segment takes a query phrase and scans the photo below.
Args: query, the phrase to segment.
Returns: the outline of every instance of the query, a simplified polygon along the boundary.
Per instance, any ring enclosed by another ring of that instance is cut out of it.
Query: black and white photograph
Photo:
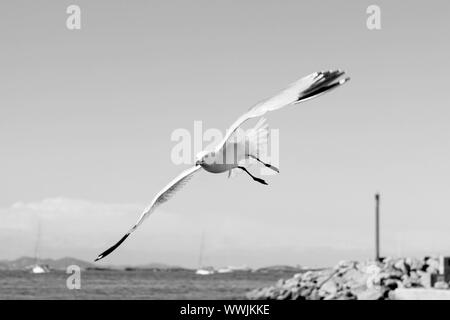
[[[446,1],[331,1],[289,0],[241,1],[119,0],[4,1],[0,5],[0,300],[185,300],[172,311],[179,316],[206,318],[231,315],[256,316],[265,319],[274,314],[270,302],[284,300],[365,300],[450,300],[450,109],[449,102],[450,46],[450,3]],[[219,308],[209,300],[228,301]]]

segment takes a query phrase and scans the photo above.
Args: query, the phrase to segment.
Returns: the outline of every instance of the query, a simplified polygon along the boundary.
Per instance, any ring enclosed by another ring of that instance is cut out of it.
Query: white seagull
[[[264,180],[253,176],[243,164],[243,160],[255,160],[279,173],[277,168],[260,160],[258,153],[267,141],[268,130],[264,119],[260,120],[254,128],[246,133],[244,139],[238,140],[234,134],[243,123],[250,119],[262,117],[265,113],[305,101],[318,96],[347,82],[351,78],[343,78],[345,71],[335,70],[321,72],[315,72],[295,82],[278,94],[253,106],[234,122],[223,139],[212,152],[202,151],[197,156],[197,160],[194,166],[184,171],[163,188],[154,198],[151,203],[143,212],[134,226],[114,245],[99,255],[95,261],[102,259],[115,250],[131,233],[135,231],[148,216],[160,205],[165,202],[191,178],[195,172],[202,168],[211,173],[222,173],[227,172],[231,174],[232,169],[239,169],[244,171],[256,181],[263,184],[267,184]]]

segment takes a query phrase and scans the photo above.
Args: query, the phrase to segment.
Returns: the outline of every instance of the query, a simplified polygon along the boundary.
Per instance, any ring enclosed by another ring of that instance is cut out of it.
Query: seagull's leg
[[[256,160],[264,165],[269,168],[277,172],[278,173],[279,173],[279,169],[272,165],[264,162],[260,160],[260,159],[255,156],[249,154],[248,157],[250,157]]]
[[[245,167],[240,166],[236,167],[245,171],[245,172],[253,178],[253,180],[265,185],[268,185],[265,180],[258,178],[252,175]]]

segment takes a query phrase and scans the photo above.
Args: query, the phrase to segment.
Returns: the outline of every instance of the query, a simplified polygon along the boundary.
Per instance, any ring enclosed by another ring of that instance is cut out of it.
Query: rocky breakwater
[[[299,273],[286,280],[281,279],[274,286],[256,289],[247,294],[248,299],[273,299],[282,300],[286,299],[299,300],[361,299],[365,300],[388,299],[393,298],[393,291],[398,288],[432,288],[433,279],[439,272],[439,258],[425,257],[424,259],[406,258],[385,258],[382,262],[370,261],[363,262],[349,261],[342,261],[333,268]],[[446,289],[450,288],[447,282],[438,281],[433,284],[433,288]]]

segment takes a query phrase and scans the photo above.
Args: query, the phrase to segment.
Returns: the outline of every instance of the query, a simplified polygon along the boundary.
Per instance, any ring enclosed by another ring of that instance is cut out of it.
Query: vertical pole
[[[380,261],[380,254],[379,239],[380,241],[379,234],[379,208],[380,196],[377,192],[377,194],[375,194],[375,200],[376,204],[375,211],[375,259],[376,261]]]

